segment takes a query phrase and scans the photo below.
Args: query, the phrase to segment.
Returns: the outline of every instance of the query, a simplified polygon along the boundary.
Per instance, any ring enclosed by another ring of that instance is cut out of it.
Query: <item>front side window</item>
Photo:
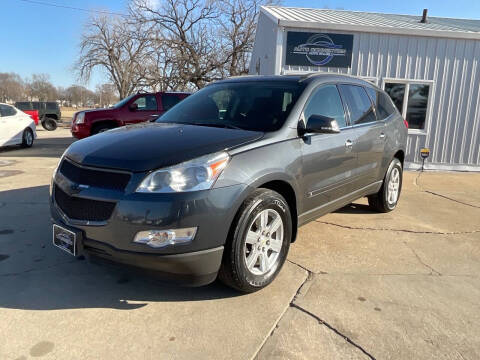
[[[238,82],[228,82],[209,85],[201,90],[183,100],[176,106],[159,118],[156,122],[164,122],[201,125],[206,126],[226,127],[257,131],[267,132],[279,130],[285,122],[290,112],[304,88],[304,84],[291,81],[265,81],[247,82],[242,81]]]
[[[134,102],[134,104],[137,104],[139,112],[140,111],[156,111],[157,109],[157,103],[155,95],[147,95],[137,98]]]
[[[12,106],[0,104],[0,112],[2,117],[12,116],[16,114],[16,110]]]
[[[360,86],[354,85],[348,85],[339,85],[340,90],[342,95],[344,99],[347,103],[350,114],[350,120],[353,125],[375,122],[376,118],[371,101],[364,88]]]
[[[337,88],[335,85],[327,85],[321,87],[313,93],[304,111],[304,117],[307,122],[310,116],[315,115],[320,115],[332,118],[336,120],[340,128],[346,127],[347,126],[343,105]]]
[[[385,91],[387,92],[402,115],[407,121],[409,125],[409,129],[421,130],[425,130],[426,128],[427,117],[431,84],[420,83],[408,80],[403,83],[385,82]]]
[[[58,108],[58,104],[55,102],[47,102],[46,105],[46,109],[51,110],[57,110]]]
[[[162,101],[163,110],[166,111],[173,107],[174,106],[181,101],[180,97],[177,95],[168,94],[164,94],[161,99]]]

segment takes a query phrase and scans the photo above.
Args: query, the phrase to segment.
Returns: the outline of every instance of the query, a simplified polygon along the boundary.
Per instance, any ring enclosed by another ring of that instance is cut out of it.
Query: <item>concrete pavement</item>
[[[442,359],[475,359],[480,357],[480,279],[480,174],[454,173],[406,173],[402,197],[398,209],[390,214],[371,213],[363,200],[302,227],[297,241],[290,249],[289,259],[280,275],[271,286],[255,294],[241,295],[217,283],[201,288],[183,288],[161,284],[151,279],[119,269],[98,266],[74,259],[52,246],[48,207],[48,188],[52,172],[65,148],[72,140],[67,130],[59,129],[54,132],[39,131],[39,139],[32,149],[0,149],[0,359],[23,359],[41,357],[47,359],[154,359],[158,358],[233,359],[267,358],[290,359],[396,359],[403,358]]]

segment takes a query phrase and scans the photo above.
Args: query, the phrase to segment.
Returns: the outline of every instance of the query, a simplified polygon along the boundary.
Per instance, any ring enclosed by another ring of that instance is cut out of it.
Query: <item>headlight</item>
[[[210,189],[228,163],[229,156],[226,152],[221,152],[208,155],[167,168],[155,171],[148,175],[142,182],[136,191],[146,193],[162,193],[185,192]]]
[[[75,123],[78,124],[82,124],[84,123],[85,113],[86,112],[78,112],[76,115],[75,119]]]

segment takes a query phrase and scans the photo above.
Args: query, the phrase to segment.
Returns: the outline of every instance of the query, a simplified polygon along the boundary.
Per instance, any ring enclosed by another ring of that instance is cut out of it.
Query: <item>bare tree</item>
[[[26,81],[26,92],[30,100],[47,101],[56,101],[58,95],[57,90],[50,81],[50,78],[48,74],[33,74],[31,78]]]
[[[145,75],[144,63],[149,53],[149,47],[151,34],[146,24],[137,22],[128,22],[124,19],[114,18],[109,18],[105,16],[95,16],[90,18],[80,45],[80,58],[76,65],[81,78],[86,81],[90,79],[92,71],[96,68],[100,68],[106,72],[111,83],[115,85],[121,99],[128,96],[138,87]]]
[[[250,54],[253,44],[258,13],[261,5],[270,4],[273,0],[160,0],[156,2],[149,0],[131,0],[129,10],[134,23],[150,24],[155,31],[157,48],[163,50],[153,52],[156,56],[155,60],[150,59],[152,67],[148,72],[148,78],[145,83],[150,87],[154,84],[163,88],[202,88],[206,83],[229,76],[247,73]]]
[[[0,101],[2,102],[22,100],[25,96],[25,91],[24,82],[18,74],[14,73],[0,73]]]
[[[256,25],[261,5],[269,5],[278,3],[278,0],[218,0],[218,3],[220,15],[218,19],[219,33],[219,38],[222,44],[222,48],[226,55],[225,76],[233,76],[247,74],[255,37]]]
[[[107,107],[111,105],[117,101],[118,99],[116,88],[113,84],[105,83],[106,84],[101,84],[97,85],[96,90],[96,96],[98,100],[98,104],[102,107]]]

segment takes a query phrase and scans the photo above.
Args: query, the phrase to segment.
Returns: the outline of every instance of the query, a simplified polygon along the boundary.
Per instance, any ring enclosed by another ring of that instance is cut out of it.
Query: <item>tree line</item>
[[[0,102],[31,101],[60,101],[62,105],[71,106],[88,107],[99,106],[108,106],[118,101],[115,85],[109,83],[97,85],[94,92],[81,85],[73,85],[67,88],[61,87],[55,87],[51,82],[48,74],[33,74],[30,78],[24,79],[16,73],[0,73]]]
[[[99,15],[90,18],[82,35],[79,60],[75,65],[81,79],[88,81],[93,70],[98,68],[105,72],[122,99],[137,90],[167,91],[172,90],[196,90],[215,80],[248,73],[251,52],[254,41],[257,18],[261,5],[271,4],[274,0],[130,0],[128,4],[128,15],[124,17]]]
[[[85,25],[80,41],[78,61],[74,65],[80,83],[88,83],[93,71],[99,70],[107,76],[108,83],[97,86],[96,90],[92,91],[80,85],[73,85],[67,88],[55,87],[46,74],[34,74],[30,79],[22,79],[17,73],[0,73],[0,102],[26,100],[55,101],[79,106],[108,105],[139,90],[154,91],[173,91],[198,90],[210,82],[232,76],[247,74],[255,36],[256,23],[261,6],[276,3],[281,0],[129,0],[127,16],[103,15],[92,15]]]

